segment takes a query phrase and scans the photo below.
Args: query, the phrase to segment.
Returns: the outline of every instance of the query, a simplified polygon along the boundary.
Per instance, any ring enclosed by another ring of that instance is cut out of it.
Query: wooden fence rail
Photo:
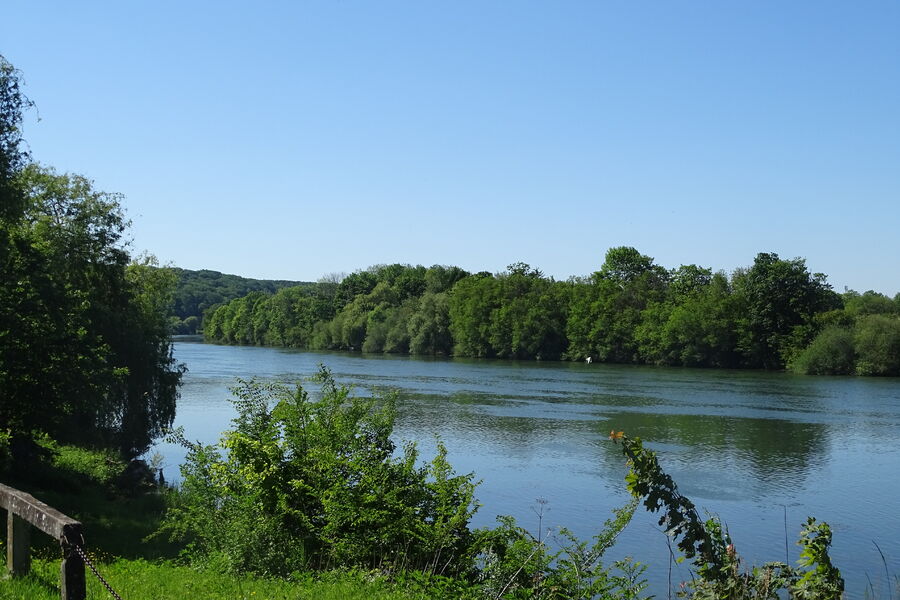
[[[30,566],[30,541],[31,525],[60,541],[62,550],[61,583],[61,600],[84,600],[86,596],[84,562],[74,548],[84,545],[81,523],[65,515],[28,494],[0,483],[0,507],[7,509],[7,570],[13,576],[28,573]]]

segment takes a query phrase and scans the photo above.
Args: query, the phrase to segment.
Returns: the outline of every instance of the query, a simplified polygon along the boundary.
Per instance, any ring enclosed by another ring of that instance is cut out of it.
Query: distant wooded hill
[[[311,282],[254,279],[208,270],[192,270],[173,268],[178,278],[171,318],[173,332],[177,334],[197,334],[204,314],[208,309],[254,292],[264,292],[272,294],[283,288],[315,285]]]

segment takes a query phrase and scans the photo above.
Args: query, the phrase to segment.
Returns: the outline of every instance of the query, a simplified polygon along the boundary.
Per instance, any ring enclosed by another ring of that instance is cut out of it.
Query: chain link
[[[116,593],[110,585],[100,574],[92,562],[83,548],[78,544],[72,544],[71,546],[81,558],[83,561],[106,588],[113,597],[117,600],[122,600],[121,596]]]

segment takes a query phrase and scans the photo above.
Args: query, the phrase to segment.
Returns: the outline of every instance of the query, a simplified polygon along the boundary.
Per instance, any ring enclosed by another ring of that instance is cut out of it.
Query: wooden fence
[[[7,570],[13,576],[25,574],[30,570],[30,538],[32,526],[59,541],[62,549],[61,582],[60,587],[62,600],[84,600],[86,595],[84,563],[76,548],[83,548],[84,543],[81,523],[68,517],[55,509],[39,501],[32,496],[0,483],[0,507],[7,510]]]

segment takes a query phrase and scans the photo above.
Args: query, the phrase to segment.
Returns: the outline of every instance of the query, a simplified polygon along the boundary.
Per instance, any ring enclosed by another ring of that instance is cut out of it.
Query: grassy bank
[[[259,600],[418,600],[432,597],[425,592],[406,591],[397,586],[364,574],[331,572],[316,578],[310,577],[287,580],[262,579],[249,576],[238,577],[201,571],[167,562],[154,562],[141,559],[116,559],[99,564],[102,573],[116,591],[126,600],[222,600],[226,599]],[[41,559],[33,563],[31,573],[25,577],[0,582],[0,600],[59,600],[59,560]],[[108,600],[111,596],[98,580],[87,573],[87,599]]]
[[[187,566],[180,558],[182,548],[162,536],[154,536],[165,509],[165,493],[121,477],[126,465],[111,454],[58,445],[45,439],[43,446],[46,456],[26,472],[4,478],[4,482],[24,491],[83,523],[88,550],[101,573],[121,596],[129,600],[222,600],[226,599],[343,600],[418,600],[440,596],[440,591],[415,580],[405,583],[389,582],[377,574],[333,571],[315,574],[301,574],[285,579],[268,579],[247,575],[237,576]],[[0,580],[0,600],[55,600],[59,598],[60,552],[58,542],[33,529],[32,540],[32,570],[27,576]],[[87,569],[87,599],[110,599],[109,593]],[[0,538],[0,555],[5,553],[5,533]],[[5,525],[5,512],[0,509],[0,517]]]

